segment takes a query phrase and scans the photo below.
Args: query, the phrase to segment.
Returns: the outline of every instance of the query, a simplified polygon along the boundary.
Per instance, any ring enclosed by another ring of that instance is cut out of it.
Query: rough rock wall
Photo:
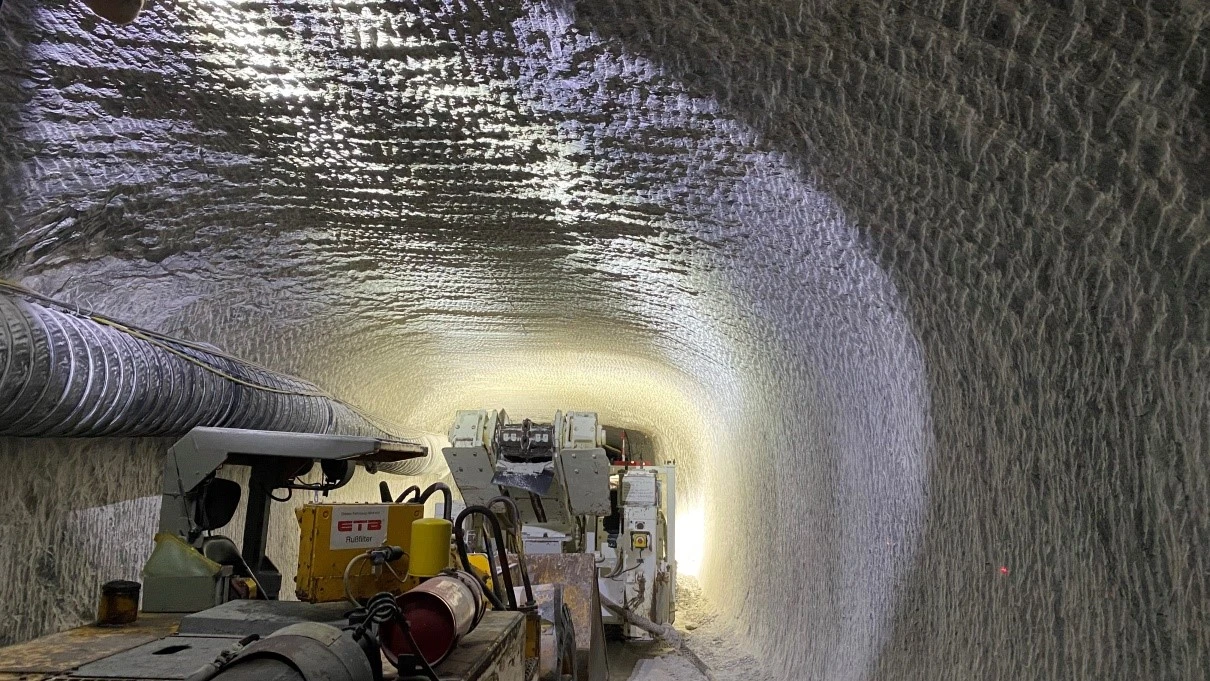
[[[75,626],[95,615],[100,584],[112,579],[137,579],[158,517],[162,461],[165,442],[157,439],[24,439],[0,437],[0,467],[5,472],[0,505],[0,576],[0,645]]]
[[[1210,339],[1210,173],[1210,8],[1198,2],[844,2],[645,3],[624,1],[586,4],[582,20],[663,64],[695,90],[709,92],[783,149],[791,149],[809,176],[847,208],[903,294],[925,353],[936,442],[923,547],[898,605],[893,637],[875,668],[878,678],[1197,678],[1208,667],[1206,545],[1208,535],[1207,344]],[[798,669],[819,671],[825,663],[814,659]],[[761,617],[772,629],[780,615]]]
[[[4,268],[30,285],[297,372],[386,415],[438,432],[456,407],[485,404],[536,415],[573,403],[653,434],[657,448],[685,468],[686,515],[705,517],[704,587],[778,679],[1200,678],[1207,660],[1208,433],[1207,74],[1207,11],[1198,3],[763,2],[421,3],[160,3],[131,28],[99,27],[76,9],[7,1],[1,17],[0,89],[18,95],[18,116],[3,117]]]
[[[0,645],[23,641],[47,633],[76,626],[95,617],[100,585],[114,579],[140,580],[141,569],[151,552],[159,516],[165,452],[176,438],[149,438],[39,439],[0,437],[0,469],[6,472],[0,506],[0,571],[5,578],[0,584]],[[283,598],[293,599],[291,584],[296,570],[299,534],[293,510],[315,496],[296,492],[287,503],[273,505],[267,553],[283,573]],[[332,501],[377,501],[377,482],[385,479],[397,493],[410,484],[428,485],[436,476],[405,477],[367,474],[360,469],[348,486],[329,495]],[[241,543],[246,496],[233,522],[220,532]],[[227,467],[220,474],[247,484],[247,468]]]

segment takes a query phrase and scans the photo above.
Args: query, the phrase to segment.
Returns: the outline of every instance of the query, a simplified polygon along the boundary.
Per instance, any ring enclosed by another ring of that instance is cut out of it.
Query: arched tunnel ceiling
[[[1207,91],[1210,13],[1198,3],[568,2],[159,2],[129,27],[104,26],[74,6],[7,0],[0,16],[0,130],[5,272],[36,289],[227,349],[309,378],[388,418],[439,432],[459,406],[500,406],[537,415],[567,406],[597,409],[614,424],[642,429],[685,468],[686,495],[707,520],[703,585],[777,678],[1195,678],[1207,661],[1205,556],[1187,549],[1210,542],[1208,473]]]

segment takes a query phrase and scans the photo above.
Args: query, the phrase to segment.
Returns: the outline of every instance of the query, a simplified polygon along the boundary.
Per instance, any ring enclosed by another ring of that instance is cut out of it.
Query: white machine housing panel
[[[609,515],[610,511],[609,484],[610,462],[605,449],[573,449],[561,451],[557,456],[560,476],[567,493],[571,513],[576,516],[586,515],[599,516]]]
[[[466,505],[484,505],[500,494],[499,487],[491,483],[496,470],[486,448],[480,445],[472,447],[449,447],[442,450],[459,491]]]
[[[611,474],[618,475],[619,505],[623,521],[612,547],[602,540],[597,544],[601,562],[615,567],[613,577],[603,573],[598,580],[601,593],[615,602],[627,604],[632,610],[660,624],[673,623],[675,619],[675,465],[636,467],[611,467]],[[650,640],[650,633],[623,622],[607,610],[602,611],[604,622],[622,624],[626,636],[641,640]]]

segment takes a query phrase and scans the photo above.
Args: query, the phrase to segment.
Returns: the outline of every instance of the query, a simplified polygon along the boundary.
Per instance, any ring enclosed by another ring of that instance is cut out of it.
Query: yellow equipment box
[[[296,511],[301,530],[296,588],[296,595],[300,600],[313,603],[345,600],[344,573],[350,562],[370,549],[386,545],[410,550],[412,523],[423,516],[423,504],[346,504],[326,503],[305,505]],[[359,560],[350,570],[350,591],[355,598],[364,599],[382,591],[401,593],[418,584],[419,580],[408,576],[408,558],[406,554],[401,558],[376,568],[368,559]]]

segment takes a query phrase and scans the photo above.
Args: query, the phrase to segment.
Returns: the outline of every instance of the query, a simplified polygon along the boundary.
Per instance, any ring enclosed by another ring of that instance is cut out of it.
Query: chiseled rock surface
[[[1206,546],[1210,544],[1210,248],[1210,93],[1210,12],[1202,2],[906,2],[607,0],[588,2],[158,2],[130,27],[101,26],[75,5],[5,0],[0,22],[0,269],[38,290],[225,348],[315,381],[381,415],[441,433],[457,407],[498,406],[532,417],[569,407],[600,410],[606,422],[650,433],[659,452],[682,466],[682,563],[703,543],[702,590],[773,679],[1199,679],[1210,666]],[[25,622],[12,639],[72,624],[88,594],[1,601],[0,619]],[[67,501],[18,506],[6,529],[50,521],[70,529]],[[119,504],[146,496],[141,475],[111,484],[91,505]],[[98,452],[64,444],[56,475]],[[49,560],[63,583],[79,577],[79,561]],[[46,455],[15,439],[6,460]],[[115,542],[143,531],[134,521],[114,524]],[[0,593],[7,591],[25,568],[5,567]],[[10,476],[0,490],[29,487]]]

